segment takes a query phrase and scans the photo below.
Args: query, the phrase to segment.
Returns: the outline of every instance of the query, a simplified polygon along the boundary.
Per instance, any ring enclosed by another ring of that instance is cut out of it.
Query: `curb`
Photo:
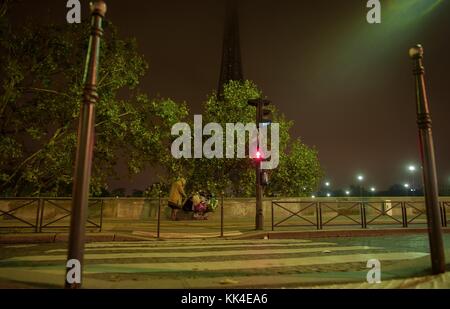
[[[40,234],[6,235],[0,235],[0,244],[30,244],[53,243],[63,243],[68,242],[69,235],[66,233],[52,233],[50,234]],[[104,233],[95,235],[91,234],[86,235],[85,240],[86,243],[93,242],[112,242],[141,241],[148,241],[152,239],[144,237],[125,234],[113,233]]]
[[[401,235],[426,234],[429,230],[425,228],[410,228],[406,229],[401,229],[357,230],[339,230],[305,231],[251,231],[239,236],[227,236],[222,239],[237,240],[268,239],[287,239],[310,238],[326,238],[330,237],[334,238],[345,237],[375,237]],[[0,235],[0,244],[29,244],[52,243],[63,243],[68,242],[68,233],[51,233],[47,234],[27,234],[5,235]],[[100,233],[98,234],[87,234],[85,238],[85,243],[94,242],[116,242],[139,241],[147,241],[158,240],[154,237],[150,237],[129,234],[117,233]],[[444,228],[442,233],[450,233],[450,228]],[[176,237],[172,238],[167,236],[160,239],[177,239]],[[210,238],[221,238],[219,237],[207,237]],[[181,238],[185,240],[190,238]]]
[[[238,240],[255,239],[285,239],[308,238],[324,238],[331,237],[335,238],[344,237],[366,237],[400,235],[423,234],[427,233],[429,229],[423,228],[410,228],[406,229],[400,229],[366,230],[344,230],[310,231],[300,231],[290,232],[282,231],[278,232],[274,231],[266,232],[254,232],[249,235],[245,235],[229,238],[232,239]],[[443,228],[443,233],[450,233],[450,228]]]

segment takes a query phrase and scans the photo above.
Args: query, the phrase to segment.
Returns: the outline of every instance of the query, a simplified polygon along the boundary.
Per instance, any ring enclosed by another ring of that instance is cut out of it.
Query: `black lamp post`
[[[80,282],[71,283],[67,281],[67,275],[66,277],[65,288],[81,288],[85,235],[85,225],[87,218],[89,194],[89,188],[94,142],[95,110],[95,105],[98,100],[97,87],[100,46],[101,37],[103,33],[102,24],[107,8],[105,3],[100,0],[95,2],[91,5],[92,19],[92,26],[85,68],[83,99],[80,111],[78,131],[78,140],[74,176],[74,181],[72,195],[72,207],[68,253],[68,261],[77,260],[81,266]],[[66,271],[71,270],[67,267]]]
[[[432,270],[434,274],[444,273],[446,269],[440,213],[437,176],[432,129],[432,124],[427,95],[424,75],[423,56],[424,52],[421,45],[417,45],[409,50],[409,55],[414,61],[414,71],[416,91],[417,115],[417,122],[419,130],[420,153],[423,167],[423,178],[427,218],[432,266]]]

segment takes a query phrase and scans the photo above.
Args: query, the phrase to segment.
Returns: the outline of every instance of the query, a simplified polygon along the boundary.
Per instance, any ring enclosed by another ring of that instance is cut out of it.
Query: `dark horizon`
[[[447,136],[450,131],[450,122],[446,119],[450,114],[450,97],[448,72],[450,68],[448,30],[450,26],[450,1],[443,2],[430,11],[431,7],[413,6],[413,9],[387,1],[383,2],[382,25],[369,25],[366,21],[366,1],[353,0],[333,5],[328,1],[294,1],[240,0],[240,34],[244,77],[254,81],[264,93],[287,117],[295,122],[292,132],[293,137],[301,137],[305,144],[318,148],[320,161],[325,171],[324,181],[331,181],[333,189],[346,188],[356,183],[356,174],[365,174],[367,188],[373,186],[381,191],[393,184],[411,182],[411,176],[406,169],[409,164],[420,165],[419,157],[412,64],[408,56],[408,49],[419,42],[424,46],[426,75],[432,114],[438,172],[441,187],[450,187],[450,147]],[[209,94],[216,90],[220,71],[225,10],[224,2],[203,0],[136,1],[133,7],[123,1],[109,0],[107,18],[117,26],[121,35],[136,37],[141,51],[150,65],[149,73],[142,79],[140,87],[152,96],[159,95],[188,103],[192,114],[201,112],[201,105]],[[22,1],[11,10],[11,17],[16,26],[30,19],[40,23],[64,23],[67,10],[64,1],[46,0],[42,1]],[[123,175],[123,167],[118,167],[123,179],[110,181],[111,188],[143,189],[156,180],[150,169],[132,180]],[[82,1],[84,17],[88,14],[87,1]]]

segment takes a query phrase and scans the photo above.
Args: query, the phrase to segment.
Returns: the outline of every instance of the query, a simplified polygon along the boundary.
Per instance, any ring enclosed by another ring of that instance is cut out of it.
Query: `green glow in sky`
[[[403,25],[412,22],[416,21],[422,17],[430,13],[438,7],[444,0],[389,0],[387,1],[382,1],[382,6],[385,5],[384,14],[388,22],[395,21]]]
[[[357,16],[355,14],[356,19],[345,28],[340,30],[341,38],[334,47],[333,57],[335,66],[341,68],[335,71],[341,74],[347,73],[352,74],[359,72],[361,75],[365,72],[367,65],[376,62],[383,62],[392,57],[392,55],[400,53],[399,47],[406,49],[405,45],[415,44],[421,40],[423,31],[425,31],[425,27],[426,21],[433,17],[432,12],[439,8],[444,1],[442,0],[385,0],[381,2],[381,24],[370,24],[366,22],[366,16],[362,14]],[[368,8],[365,12],[369,12]]]

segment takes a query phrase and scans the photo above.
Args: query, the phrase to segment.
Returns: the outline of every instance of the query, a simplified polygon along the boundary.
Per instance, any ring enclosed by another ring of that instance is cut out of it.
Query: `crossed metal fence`
[[[0,206],[0,229],[16,230],[23,229],[29,229],[35,232],[40,232],[51,229],[67,229],[70,227],[71,205],[71,198],[2,198]],[[103,217],[104,199],[89,199],[89,214],[85,228],[101,231],[103,224]]]
[[[271,205],[271,219],[272,231],[280,227],[288,228],[303,227],[313,227],[319,230],[329,227],[359,227],[364,229],[373,226],[396,226],[406,228],[412,225],[427,224],[426,217],[425,202],[409,201],[388,201],[379,202],[353,201],[273,201]],[[450,201],[440,201],[441,221],[443,228],[448,226],[447,212],[450,210]]]
[[[424,202],[414,201],[382,201],[378,202],[368,201],[271,201],[271,227],[273,231],[277,228],[313,228],[320,230],[329,227],[353,227],[366,228],[374,226],[396,226],[405,228],[415,225],[426,225],[426,211]],[[40,232],[55,229],[68,229],[70,225],[71,208],[71,198],[1,198],[0,203],[0,229],[19,230],[25,229],[36,232]],[[100,198],[89,199],[89,213],[86,228],[102,231],[103,221],[104,199]],[[450,209],[450,201],[440,201],[442,227],[448,227],[447,213]],[[223,211],[224,200],[222,196],[220,209],[221,235],[223,235],[224,216]],[[160,197],[158,211],[158,237],[160,231],[161,203]]]

